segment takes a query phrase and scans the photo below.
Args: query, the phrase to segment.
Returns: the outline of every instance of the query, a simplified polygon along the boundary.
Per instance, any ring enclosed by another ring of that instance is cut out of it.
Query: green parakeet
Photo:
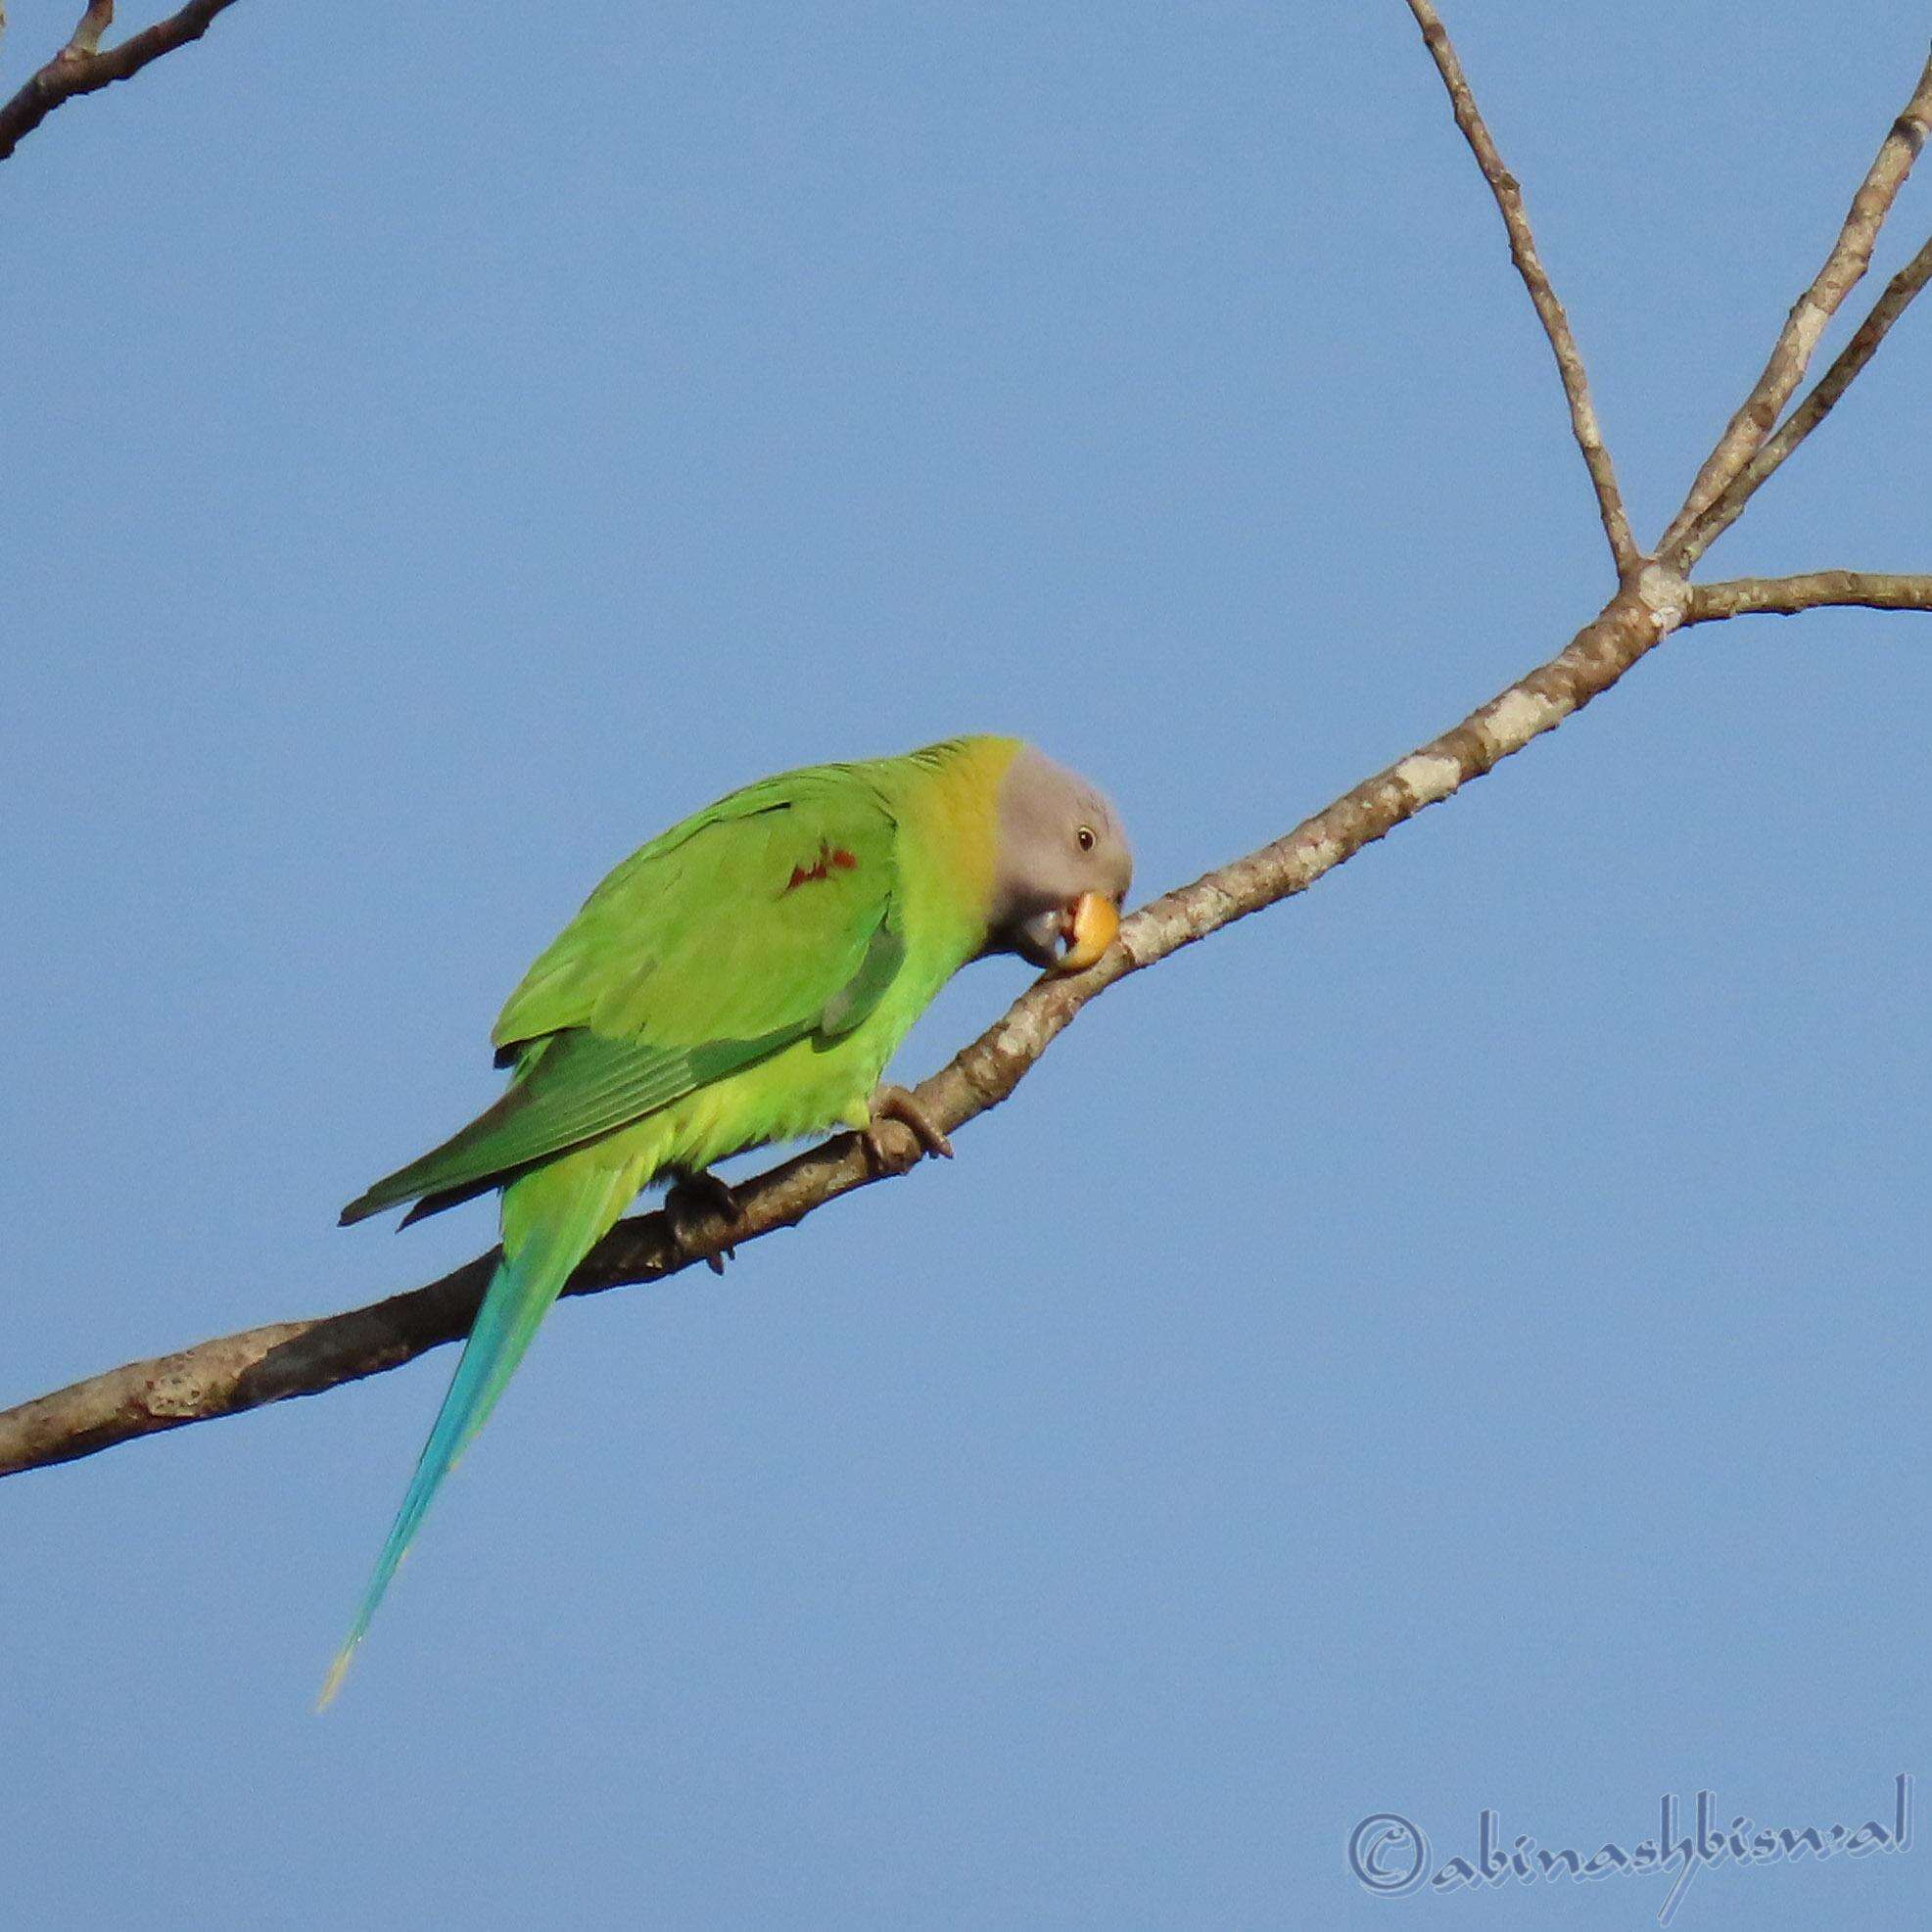
[[[487,1418],[571,1272],[642,1188],[655,1180],[700,1184],[713,1163],[749,1148],[845,1126],[869,1133],[880,1112],[906,1119],[928,1150],[945,1144],[900,1090],[877,1088],[888,1059],[940,988],[967,961],[1005,951],[1061,972],[1089,966],[1112,939],[1132,872],[1129,849],[1111,806],[1094,787],[1015,738],[972,735],[888,759],[805,768],[743,787],[670,828],[612,871],[522,980],[498,1017],[492,1039],[512,1079],[503,1097],[450,1140],[373,1186],[342,1212],[345,1225],[410,1201],[408,1220],[499,1188],[502,1255],[323,1697],[333,1694],[440,1483]]]

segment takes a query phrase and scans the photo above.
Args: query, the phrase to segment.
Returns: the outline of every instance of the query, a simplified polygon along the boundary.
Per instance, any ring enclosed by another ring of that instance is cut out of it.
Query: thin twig
[[[1932,576],[1830,570],[1779,578],[1732,580],[1691,586],[1686,625],[1755,614],[1790,615],[1820,608],[1845,606],[1932,612]]]
[[[1672,568],[1686,572],[1738,517],[1754,494],[1826,416],[1873,355],[1891,327],[1932,277],[1932,238],[1927,241],[1906,266],[1895,274],[1863,322],[1821,378],[1716,502],[1696,522],[1671,555]]]
[[[1430,0],[1406,0],[1449,95],[1454,117],[1493,195],[1507,230],[1512,260],[1527,287],[1554,354],[1568,401],[1574,435],[1588,470],[1602,525],[1620,580],[1630,578],[1644,561],[1630,528],[1609,451],[1602,439],[1581,356],[1567,317],[1537,252],[1519,182],[1507,169],[1476,103],[1449,35]]]
[[[98,8],[91,3],[70,46],[37,71],[0,110],[0,161],[11,156],[21,141],[65,101],[127,78],[160,57],[201,37],[214,18],[235,0],[192,0],[177,12],[108,51],[73,50],[80,44]]]
[[[1730,488],[1765,442],[1805,374],[1823,330],[1848,294],[1866,271],[1880,227],[1932,129],[1932,57],[1928,59],[1911,97],[1880,146],[1874,162],[1855,195],[1841,230],[1816,277],[1791,309],[1760,379],[1734,414],[1700,471],[1682,506],[1658,543],[1658,556],[1674,560],[1686,536]]]
[[[1445,732],[1345,794],[1285,836],[1144,907],[1123,923],[1119,942],[1089,974],[1035,984],[997,1023],[916,1092],[922,1110],[947,1133],[1006,1099],[1061,1029],[1105,988],[1229,924],[1297,892],[1428,806],[1447,797],[1606,690],[1683,620],[1685,586],[1654,568],[1625,586],[1565,649]],[[0,1414],[0,1475],[73,1459],[143,1435],[238,1412],[386,1370],[469,1332],[495,1258],[486,1253],[430,1286],[348,1313],[259,1328],[100,1375]],[[735,1188],[742,1216],[727,1224],[715,1219],[682,1245],[660,1211],[620,1222],[578,1270],[567,1292],[578,1295],[670,1275],[729,1243],[740,1247],[876,1178],[852,1136],[841,1136]],[[888,1129],[912,1152],[910,1131],[894,1123]]]
[[[97,54],[102,36],[114,21],[115,0],[89,0],[85,10],[70,40],[59,58],[71,62]]]

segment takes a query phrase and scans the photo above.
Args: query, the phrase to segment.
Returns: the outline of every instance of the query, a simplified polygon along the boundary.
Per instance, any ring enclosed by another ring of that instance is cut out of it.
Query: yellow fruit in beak
[[[1089,968],[1101,958],[1117,933],[1120,921],[1119,910],[1112,901],[1098,893],[1089,892],[1082,895],[1068,911],[1065,921],[1066,949],[1055,964],[1054,970],[1062,975]]]

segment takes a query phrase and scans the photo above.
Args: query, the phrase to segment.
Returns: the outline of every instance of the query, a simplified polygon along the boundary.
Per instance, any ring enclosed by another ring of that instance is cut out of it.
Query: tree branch
[[[1691,586],[1686,625],[1755,614],[1789,615],[1825,607],[1842,606],[1932,612],[1932,576],[1828,571],[1777,578],[1734,580]]]
[[[1449,95],[1454,117],[1493,195],[1507,230],[1511,258],[1530,294],[1553,352],[1568,401],[1573,433],[1583,457],[1596,497],[1600,519],[1620,580],[1629,579],[1643,561],[1629,525],[1609,451],[1603,443],[1582,359],[1564,308],[1539,258],[1518,181],[1507,169],[1480,112],[1446,30],[1430,0],[1406,0]]]
[[[1283,837],[1144,907],[1123,923],[1119,941],[1092,971],[1071,980],[1043,980],[1015,1001],[1005,1016],[916,1092],[920,1107],[948,1133],[1005,1100],[1080,1008],[1110,985],[1237,920],[1296,893],[1431,804],[1446,798],[1607,689],[1683,620],[1683,583],[1652,568],[1619,593],[1561,652],[1445,732],[1363,782]],[[387,1370],[469,1332],[494,1264],[495,1252],[477,1257],[433,1285],[344,1314],[259,1328],[92,1378],[0,1414],[0,1475],[80,1457],[136,1437],[240,1411]],[[565,1293],[582,1294],[669,1276],[710,1253],[794,1224],[819,1206],[874,1180],[854,1137],[846,1134],[735,1188],[743,1218],[726,1225],[713,1216],[681,1246],[661,1210],[624,1221],[586,1258]],[[911,1132],[895,1123],[886,1130],[912,1152]]]
[[[125,79],[164,55],[202,37],[215,17],[235,0],[191,0],[178,11],[114,48],[97,52],[100,35],[113,17],[112,0],[91,0],[68,46],[34,73],[0,109],[0,161],[12,156],[20,141],[65,101]]]
[[[1150,904],[1123,923],[1119,941],[1091,972],[1071,980],[1043,980],[1018,999],[1001,1020],[918,1090],[919,1104],[941,1130],[952,1131],[1006,1099],[1081,1007],[1123,977],[1295,893],[1556,726],[1614,683],[1678,626],[1761,611],[1788,612],[1834,604],[1932,610],[1932,578],[1838,572],[1690,587],[1679,571],[1637,555],[1596,426],[1574,339],[1531,242],[1517,185],[1503,169],[1430,0],[1408,0],[1510,231],[1513,254],[1552,342],[1620,575],[1618,592],[1562,651],[1443,733],[1360,784],[1283,837]],[[307,1393],[394,1367],[468,1333],[495,1261],[493,1250],[431,1285],[342,1315],[269,1325],[100,1375],[0,1414],[0,1475],[72,1459],[133,1437]],[[1932,106],[1932,61],[1910,105],[1881,150],[1823,271],[1794,310],[1764,376],[1704,468],[1673,529],[1678,542],[1738,477],[1801,377],[1823,323],[1863,270],[1875,233],[1923,137]],[[840,1136],[737,1188],[742,1216],[729,1224],[693,1216],[682,1240],[661,1211],[620,1222],[578,1269],[565,1293],[582,1294],[667,1276],[720,1249],[786,1226],[874,1178],[853,1136]],[[1917,289],[1897,277],[1864,328],[1799,414],[1821,420]],[[200,13],[192,37],[230,0],[201,0],[150,35]],[[881,1128],[911,1154],[911,1132],[894,1122]]]
[[[1681,572],[1705,545],[1685,542],[1693,529],[1738,478],[1763,444],[1803,378],[1825,325],[1867,268],[1880,227],[1932,129],[1932,57],[1928,59],[1911,97],[1886,136],[1869,170],[1855,195],[1842,228],[1819,272],[1791,309],[1763,373],[1730,421],[1697,476],[1683,505],[1659,543],[1657,554]]]
[[[1874,354],[1889,329],[1932,278],[1932,239],[1928,239],[1911,260],[1892,278],[1873,308],[1816,385],[1714,503],[1693,523],[1673,556],[1673,567],[1687,571],[1737,517],[1754,494],[1825,417]]]

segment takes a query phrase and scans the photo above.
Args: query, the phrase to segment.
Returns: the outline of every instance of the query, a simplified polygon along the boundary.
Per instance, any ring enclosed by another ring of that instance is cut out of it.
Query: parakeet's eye
[[[1082,852],[1091,852],[1095,847],[1097,840],[1095,831],[1090,825],[1082,825],[1076,830],[1076,840]]]

